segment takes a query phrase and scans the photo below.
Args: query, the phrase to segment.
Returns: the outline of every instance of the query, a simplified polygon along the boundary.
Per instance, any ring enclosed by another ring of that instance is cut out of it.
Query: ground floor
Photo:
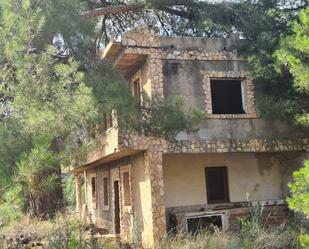
[[[122,158],[90,168],[76,175],[77,183],[77,205],[79,210],[87,219],[91,219],[96,225],[106,233],[117,234],[125,241],[142,241],[144,248],[152,248],[156,243],[167,231],[180,232],[195,232],[198,228],[216,226],[221,229],[226,230],[237,229],[237,220],[241,217],[245,217],[248,213],[248,208],[263,208],[262,220],[267,224],[280,224],[287,215],[288,211],[285,202],[288,192],[287,184],[292,180],[292,172],[301,166],[306,155],[304,151],[282,152],[243,152],[221,153],[156,153],[146,150],[140,150]],[[82,192],[82,185],[85,181],[84,194]]]

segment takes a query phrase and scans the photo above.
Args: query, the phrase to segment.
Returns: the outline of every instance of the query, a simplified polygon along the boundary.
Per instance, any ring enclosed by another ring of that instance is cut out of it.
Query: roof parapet
[[[122,34],[120,43],[113,41],[109,43],[103,52],[101,57],[111,63],[123,74],[127,76],[135,69],[144,62],[148,54],[147,49],[176,50],[200,50],[206,52],[234,52],[239,40],[239,33],[232,33],[226,38],[213,38],[191,37],[161,37],[158,30],[152,26],[144,24]],[[129,48],[138,48],[143,49],[144,52],[137,54],[126,51]]]

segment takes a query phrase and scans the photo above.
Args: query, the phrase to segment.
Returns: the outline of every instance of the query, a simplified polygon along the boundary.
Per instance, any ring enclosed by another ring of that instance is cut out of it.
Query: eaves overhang
[[[119,160],[126,157],[135,155],[143,151],[141,150],[135,150],[127,148],[126,148],[118,150],[118,151],[105,156],[95,161],[90,162],[80,166],[76,167],[70,171],[75,174],[80,174],[86,171],[97,168],[102,166],[102,167],[108,163],[118,160]]]
[[[110,42],[102,53],[101,58],[104,59],[110,63],[114,65],[117,70],[126,77],[130,76],[133,73],[145,62],[147,55],[143,54],[131,53],[126,52],[127,47],[129,46],[125,46],[120,42]]]

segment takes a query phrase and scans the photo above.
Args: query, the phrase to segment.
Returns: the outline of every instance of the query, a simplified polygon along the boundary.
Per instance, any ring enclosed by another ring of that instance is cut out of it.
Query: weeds
[[[308,249],[306,246],[308,242],[303,235],[301,242],[298,238],[300,232],[292,226],[283,228],[264,228],[261,221],[263,207],[254,207],[247,218],[239,220],[239,231],[236,233],[230,233],[224,232],[218,229],[213,229],[201,231],[193,235],[191,234],[179,233],[175,235],[167,235],[161,242],[157,249],[304,249]],[[77,217],[68,215],[58,215],[54,220],[31,222],[28,225],[22,224],[12,229],[0,231],[0,248],[7,249],[23,249],[27,248],[44,249],[119,249],[128,248],[114,241],[97,236],[94,225],[86,226]],[[140,242],[139,231],[135,228],[133,238],[136,243],[132,243],[130,248],[141,249]],[[299,242],[303,243],[304,247],[300,247]]]

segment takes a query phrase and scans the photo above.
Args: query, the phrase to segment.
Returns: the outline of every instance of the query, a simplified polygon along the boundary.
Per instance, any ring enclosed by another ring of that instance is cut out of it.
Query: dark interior
[[[96,179],[97,178],[93,177],[91,179],[92,195],[94,198],[96,194]]]
[[[119,192],[119,181],[114,181],[114,222],[115,232],[116,234],[120,234],[120,207],[119,203],[120,199]]]
[[[216,229],[217,228],[222,229],[222,221],[221,216],[217,215],[215,216],[208,216],[204,217],[192,218],[187,219],[187,224],[188,232],[192,234],[195,234],[200,231],[204,231],[206,230],[210,232],[214,232]]]
[[[104,205],[107,206],[108,206],[109,202],[108,204],[108,178],[106,177],[103,178],[104,195]]]
[[[207,195],[207,199],[208,203],[224,203],[229,202],[228,189],[227,175],[227,171],[226,167],[211,167],[205,169],[206,181]]]
[[[213,114],[244,114],[242,99],[241,86],[241,80],[211,80],[211,88],[212,104],[212,108]]]

